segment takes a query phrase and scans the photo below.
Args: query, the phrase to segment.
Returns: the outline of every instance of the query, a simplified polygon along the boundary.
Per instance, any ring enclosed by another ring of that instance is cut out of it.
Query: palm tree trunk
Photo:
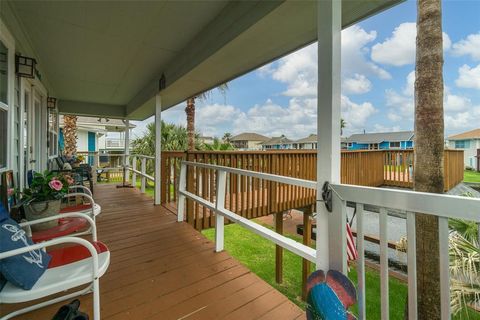
[[[188,151],[194,151],[195,149],[195,98],[189,98],[187,101],[187,106],[185,110],[187,118],[187,125],[188,145]]]
[[[64,141],[65,154],[73,155],[76,154],[77,150],[77,116],[69,115],[65,115],[64,118],[64,125],[63,129]]]
[[[443,193],[444,189],[443,168],[444,135],[443,96],[443,54],[441,8],[441,0],[418,0],[416,52],[415,110],[415,153],[414,190],[433,193]],[[418,319],[440,319],[441,313],[439,254],[438,218],[430,215],[416,214],[416,238]]]

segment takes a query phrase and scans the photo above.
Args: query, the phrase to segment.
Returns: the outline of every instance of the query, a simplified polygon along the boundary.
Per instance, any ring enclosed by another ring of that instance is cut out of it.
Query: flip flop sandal
[[[80,305],[80,300],[76,299],[72,301],[72,302],[61,307],[51,320],[72,320],[78,313],[78,309]]]
[[[78,311],[77,312],[75,316],[72,320],[89,320],[89,318],[88,314]]]

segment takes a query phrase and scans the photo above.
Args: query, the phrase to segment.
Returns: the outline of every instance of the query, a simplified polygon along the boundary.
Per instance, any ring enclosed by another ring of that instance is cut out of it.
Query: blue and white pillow
[[[0,272],[6,280],[17,286],[27,290],[31,289],[46,270],[50,261],[51,257],[42,250],[36,250],[21,254],[0,260]],[[33,244],[32,240],[27,236],[24,230],[14,220],[7,218],[0,221],[0,252],[5,252],[28,246]],[[0,204],[0,212],[4,206]]]

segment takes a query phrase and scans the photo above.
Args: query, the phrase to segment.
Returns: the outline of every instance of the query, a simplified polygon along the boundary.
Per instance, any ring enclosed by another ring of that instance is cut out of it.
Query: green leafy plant
[[[51,172],[47,170],[43,173],[35,173],[32,180],[30,184],[30,188],[26,188],[21,194],[22,200],[24,200],[27,204],[33,202],[38,202],[61,199],[68,191],[68,187],[74,183],[74,179],[70,176],[65,174],[56,174]]]

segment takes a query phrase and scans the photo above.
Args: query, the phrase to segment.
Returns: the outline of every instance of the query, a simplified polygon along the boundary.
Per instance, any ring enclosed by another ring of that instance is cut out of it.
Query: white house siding
[[[88,150],[88,131],[84,130],[78,130],[77,133],[77,150],[83,152],[89,151]]]
[[[262,141],[248,141],[248,149],[251,150],[259,150],[261,149],[261,145]]]
[[[480,139],[473,139],[469,140],[467,139],[464,141],[470,141],[470,147],[468,148],[463,149],[459,149],[464,151],[464,163],[465,167],[469,167],[476,168],[477,163],[477,159],[476,157],[477,153],[477,149],[480,149]],[[450,140],[448,144],[449,149],[456,149],[458,148],[455,148],[455,142],[454,140]]]

